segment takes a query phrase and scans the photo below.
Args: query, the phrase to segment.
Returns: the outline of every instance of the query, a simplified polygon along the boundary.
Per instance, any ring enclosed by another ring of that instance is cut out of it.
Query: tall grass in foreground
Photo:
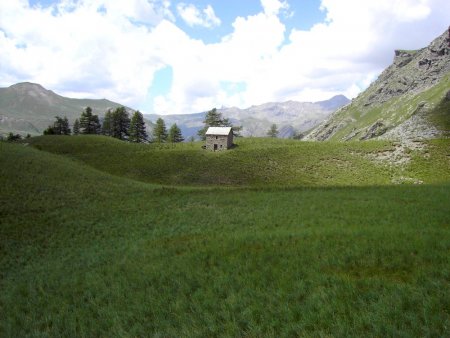
[[[73,160],[21,146],[0,143],[0,336],[10,337],[137,336],[179,337],[184,336],[250,336],[257,337],[320,336],[374,336],[434,337],[447,335],[450,324],[450,185],[414,186],[242,189],[177,189],[145,184],[104,173]]]

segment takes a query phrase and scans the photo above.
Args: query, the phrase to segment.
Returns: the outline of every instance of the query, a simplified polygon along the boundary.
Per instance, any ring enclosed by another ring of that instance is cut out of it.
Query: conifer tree
[[[277,125],[276,124],[272,124],[270,128],[267,133],[268,136],[274,138],[276,138],[278,136],[279,132],[277,128]]]
[[[88,106],[82,113],[79,121],[80,125],[80,132],[83,134],[99,134],[101,129],[101,126],[97,115],[92,114],[92,109]]]
[[[206,140],[206,132],[209,127],[232,127],[233,133],[235,136],[239,136],[239,131],[243,128],[240,126],[232,126],[232,125],[228,118],[224,118],[220,112],[218,112],[216,108],[211,109],[213,110],[208,111],[203,122],[206,125],[201,129],[197,133],[201,140]]]
[[[145,142],[148,138],[148,137],[143,116],[139,111],[136,111],[133,115],[130,123],[129,134],[129,140],[132,142],[141,143]]]
[[[162,118],[158,118],[158,119],[156,122],[156,124],[153,130],[153,140],[158,143],[163,143],[167,141],[167,137],[168,137],[166,128],[164,120]]]
[[[76,119],[73,126],[73,134],[75,135],[79,135],[80,131],[80,124],[79,119]]]
[[[105,113],[105,115],[102,126],[102,134],[106,136],[112,136],[112,127],[113,121],[112,123],[113,118],[113,114],[110,109]]]
[[[6,139],[7,142],[14,142],[22,139],[22,136],[19,134],[14,134],[11,132],[10,131]]]
[[[61,134],[64,135],[70,135],[71,133],[71,129],[69,127],[69,122],[67,117],[66,116],[60,121],[61,125]]]
[[[169,131],[168,138],[169,142],[174,143],[178,143],[184,141],[180,128],[178,127],[176,123],[174,123],[171,127]]]
[[[69,123],[67,117],[62,118],[58,116],[55,116],[56,121],[45,130],[44,131],[44,135],[70,135],[71,131],[69,127]]]
[[[112,114],[111,127],[111,136],[119,139],[124,140],[128,138],[129,134],[130,121],[128,113],[123,106],[115,109]]]

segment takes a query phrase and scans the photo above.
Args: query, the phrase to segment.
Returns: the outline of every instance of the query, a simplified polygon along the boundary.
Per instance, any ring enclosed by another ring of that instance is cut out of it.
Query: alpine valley
[[[119,107],[122,104],[103,99],[77,99],[64,97],[44,88],[38,84],[25,82],[13,85],[7,88],[0,88],[0,134],[13,133],[37,135],[41,134],[44,129],[53,122],[55,116],[67,116],[71,123],[80,116],[81,111],[88,106],[92,108],[94,113],[102,118],[107,110]],[[218,109],[221,113],[236,125],[242,126],[242,136],[265,136],[272,123],[278,124],[280,138],[290,138],[296,133],[302,133],[316,126],[337,109],[351,101],[344,96],[338,95],[328,100],[314,103],[289,101],[281,103],[268,103],[244,109],[240,109],[235,107]],[[174,115],[159,115],[149,114],[145,115],[148,129],[150,133],[154,121],[160,117],[164,119],[168,126],[176,122],[186,139],[197,135],[197,131],[203,127],[203,122],[206,112],[190,114]],[[127,108],[128,112],[134,112],[132,108]]]
[[[266,104],[245,109],[225,108],[218,110],[235,125],[243,125],[243,136],[264,136],[271,123],[277,124],[282,137],[297,136],[294,140],[271,137],[235,137],[231,149],[217,152],[203,149],[204,142],[133,142],[105,134],[41,135],[24,139],[11,135],[0,143],[0,337],[416,337],[449,337],[450,315],[450,50],[447,32],[433,41],[429,47],[416,51],[396,50],[394,61],[369,88],[351,102],[341,95],[324,102],[308,103],[290,102]],[[112,101],[68,99],[31,82],[0,89],[0,132],[40,134],[57,116],[66,116],[72,124],[87,105],[102,118],[105,111],[120,105]],[[177,122],[186,138],[197,133],[206,113],[192,115],[162,116],[168,125]],[[160,116],[146,115],[151,122]]]

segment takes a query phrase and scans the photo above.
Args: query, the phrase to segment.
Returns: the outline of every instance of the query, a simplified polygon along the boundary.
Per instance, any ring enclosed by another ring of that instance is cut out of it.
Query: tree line
[[[45,135],[68,135],[91,134],[108,136],[122,140],[137,143],[144,143],[151,142],[164,143],[168,142],[172,143],[176,143],[184,141],[180,128],[175,124],[172,125],[168,132],[163,118],[158,118],[153,129],[153,138],[150,139],[146,129],[144,118],[142,113],[138,111],[134,112],[131,118],[125,107],[121,106],[112,111],[111,109],[106,112],[101,124],[98,115],[94,114],[91,107],[87,107],[74,122],[71,130],[67,117],[62,118],[57,115],[53,124],[49,126],[43,133]]]
[[[177,143],[185,140],[179,127],[174,123],[168,130],[162,117],[157,119],[152,131],[152,140],[147,133],[144,118],[142,113],[138,111],[134,112],[131,118],[124,106],[106,112],[101,124],[98,115],[93,114],[92,108],[88,107],[82,112],[80,118],[76,119],[71,130],[67,117],[62,118],[58,116],[55,117],[55,122],[44,131],[44,135],[60,135],[99,134],[131,142],[140,143],[152,142],[159,143]],[[204,127],[196,133],[202,141],[206,139],[206,132],[209,127],[231,127],[234,136],[241,136],[240,133],[242,126],[233,126],[229,119],[223,117],[221,113],[215,108],[206,113],[204,121]],[[279,134],[278,126],[273,123],[267,133],[267,137],[277,138]],[[301,139],[304,135],[296,133],[293,137],[295,139]],[[193,141],[193,136],[189,139]]]

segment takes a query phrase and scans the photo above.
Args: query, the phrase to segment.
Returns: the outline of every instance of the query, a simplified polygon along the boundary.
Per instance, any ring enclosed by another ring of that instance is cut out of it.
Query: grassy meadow
[[[394,145],[387,142],[311,143],[285,140],[239,139],[234,149],[223,153],[211,153],[201,150],[200,143],[166,146],[129,144],[104,137],[33,137],[27,145],[0,143],[0,337],[270,337],[444,337],[450,329],[450,139],[429,142],[425,153],[411,150],[409,163],[396,166],[371,161],[369,155],[393,150]],[[425,184],[391,185],[393,179],[402,176],[419,179]]]

